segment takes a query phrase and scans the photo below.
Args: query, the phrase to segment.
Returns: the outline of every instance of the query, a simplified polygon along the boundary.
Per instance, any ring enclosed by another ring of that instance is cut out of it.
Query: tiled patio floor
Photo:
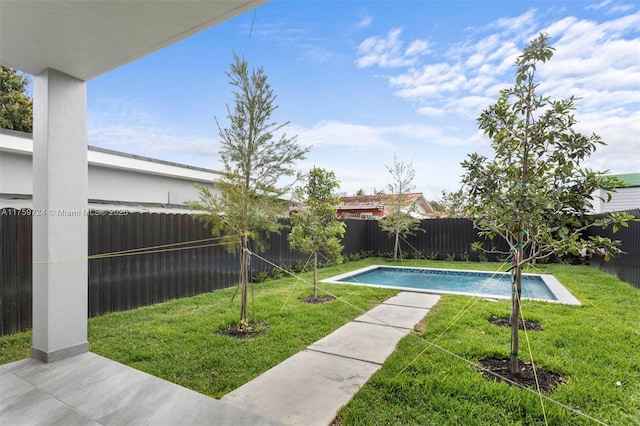
[[[142,372],[92,353],[87,353],[47,364],[31,359],[23,360],[0,366],[0,424],[5,425],[211,425],[274,425],[278,423]]]

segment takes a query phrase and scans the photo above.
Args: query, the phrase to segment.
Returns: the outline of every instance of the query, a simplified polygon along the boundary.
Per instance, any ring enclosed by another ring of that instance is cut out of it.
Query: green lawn
[[[509,349],[509,330],[488,323],[489,315],[508,316],[510,302],[490,302],[462,296],[444,296],[427,317],[424,327],[403,339],[395,352],[337,417],[343,425],[404,424],[424,425],[433,424],[523,425],[538,424],[548,424],[597,424],[592,418],[607,424],[640,424],[640,291],[593,268],[582,266],[544,265],[539,268],[554,275],[583,303],[581,307],[526,301],[522,305],[525,318],[539,321],[545,330],[527,333],[535,365],[564,374],[567,383],[544,394],[544,412],[538,394],[485,380],[474,365],[478,360],[491,355],[505,356]],[[265,334],[254,339],[240,340],[217,334],[215,330],[238,320],[238,299],[231,302],[232,288],[126,312],[110,314],[88,320],[91,351],[214,397],[219,397],[238,387],[396,293],[390,290],[353,286],[321,285],[340,299],[321,305],[302,304],[298,299],[311,293],[310,284],[288,278],[255,285],[255,310],[257,319],[270,324]],[[27,357],[30,344],[30,332],[0,338],[0,364]],[[467,269],[496,270],[500,264],[438,261],[405,261],[403,265]],[[320,270],[321,278],[372,264],[393,264],[388,260],[372,258]],[[528,360],[527,337],[521,336],[521,356]],[[577,414],[562,405],[582,412],[589,417]]]
[[[508,329],[490,324],[486,319],[491,315],[508,317],[510,301],[498,303],[458,296],[444,296],[433,311],[428,315],[424,332],[411,334],[401,341],[393,355],[338,415],[343,425],[398,424],[429,425],[469,425],[598,424],[625,425],[640,424],[640,291],[593,268],[585,266],[544,265],[539,268],[555,276],[583,303],[582,307],[523,301],[524,318],[538,321],[544,327],[542,332],[527,332],[535,364],[539,367],[562,373],[567,383],[550,392],[544,392],[544,412],[538,395],[509,385],[487,382],[474,365],[478,360],[493,355],[508,356],[510,338]],[[459,263],[429,262],[429,266],[450,267],[496,266],[488,264],[463,265]],[[521,358],[530,361],[525,335],[521,333]],[[585,416],[573,412],[562,405],[581,411]],[[447,353],[443,349],[460,356],[464,361]],[[430,342],[444,349],[435,348]]]

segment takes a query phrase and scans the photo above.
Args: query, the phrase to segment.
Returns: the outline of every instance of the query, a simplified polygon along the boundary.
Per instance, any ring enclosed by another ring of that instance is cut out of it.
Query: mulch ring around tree
[[[269,326],[269,324],[265,322],[250,321],[245,329],[241,330],[238,324],[231,325],[218,330],[217,333],[220,334],[240,339],[253,338],[265,333]]]
[[[317,296],[315,297],[311,296],[300,298],[299,300],[304,303],[317,304],[321,304],[329,302],[335,299],[335,297],[333,296],[328,295],[325,295],[321,296]]]
[[[566,384],[566,382],[561,374],[552,372],[536,367],[535,376],[532,363],[519,360],[518,362],[520,373],[519,375],[512,374],[510,370],[509,360],[505,358],[491,357],[479,361],[479,365],[490,371],[481,370],[486,380],[503,381],[511,385],[515,382],[519,385],[532,388],[537,390],[536,379],[536,374],[540,389],[546,391],[553,390],[557,385]],[[490,372],[497,374],[498,375],[491,374]]]
[[[538,322],[527,320],[524,321],[524,326],[522,320],[518,320],[518,328],[523,331],[525,325],[527,331],[542,331],[543,329],[541,325]],[[510,327],[509,320],[508,318],[502,318],[491,315],[488,319],[489,322],[495,325],[499,326]]]

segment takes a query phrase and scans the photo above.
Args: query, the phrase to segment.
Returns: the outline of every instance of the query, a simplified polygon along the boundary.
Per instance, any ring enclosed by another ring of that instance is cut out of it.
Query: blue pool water
[[[341,283],[364,284],[407,289],[414,289],[429,290],[435,292],[468,294],[506,298],[511,298],[510,273],[497,273],[444,270],[420,268],[386,267],[379,266],[368,270],[340,276],[328,281]],[[558,300],[546,284],[542,277],[537,275],[523,275],[522,282],[522,298],[554,301]]]

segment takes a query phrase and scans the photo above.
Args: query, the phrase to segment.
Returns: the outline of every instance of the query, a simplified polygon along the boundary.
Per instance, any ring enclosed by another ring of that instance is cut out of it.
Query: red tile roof
[[[341,200],[344,204],[343,208],[350,206],[377,206],[390,205],[394,203],[396,195],[394,194],[377,194],[375,195],[341,197]],[[407,204],[416,202],[423,205],[427,213],[432,213],[433,209],[424,197],[422,193],[408,193],[404,195],[404,200]]]

